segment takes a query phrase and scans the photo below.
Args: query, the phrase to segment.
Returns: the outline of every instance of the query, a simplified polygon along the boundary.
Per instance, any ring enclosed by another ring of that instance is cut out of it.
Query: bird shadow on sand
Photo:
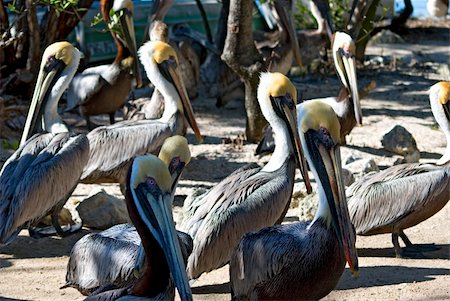
[[[83,236],[91,232],[86,230],[81,230],[66,237],[62,238],[56,236],[46,237],[38,239],[23,235],[19,235],[12,243],[0,249],[0,254],[7,254],[12,255],[14,259],[35,258],[50,258],[55,257],[68,256],[74,244]],[[3,261],[0,262],[0,267],[3,267]]]
[[[230,281],[225,283],[209,285],[204,285],[196,287],[192,287],[192,293],[195,294],[230,294],[231,290],[230,285]]]
[[[3,301],[28,301],[32,299],[20,299],[12,298],[4,297],[0,295],[0,300]]]
[[[374,266],[370,267],[361,267],[359,270],[359,278],[353,278],[347,268],[345,272],[344,272],[336,289],[338,290],[342,290],[373,287],[406,283],[411,283],[429,281],[433,280],[437,276],[450,275],[450,269],[442,268],[405,267],[403,266]]]
[[[391,248],[358,248],[358,257],[388,257],[392,258],[396,257],[393,247]],[[424,257],[416,258],[417,259],[450,259],[450,244],[444,244],[442,245],[433,245],[439,249],[432,251],[426,251],[422,253]],[[421,244],[414,244],[419,247],[424,246],[430,246],[427,244],[423,245]],[[404,260],[408,260],[407,258]]]

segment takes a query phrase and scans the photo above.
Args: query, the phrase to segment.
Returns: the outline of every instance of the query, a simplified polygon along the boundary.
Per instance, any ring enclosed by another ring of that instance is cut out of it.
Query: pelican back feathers
[[[0,221],[0,245],[9,242],[16,237],[21,228],[43,217],[64,198],[75,187],[81,174],[83,168],[88,159],[89,149],[89,144],[85,135],[70,137],[69,133],[61,133],[55,134],[47,133],[45,134],[37,134],[32,137],[10,157],[3,167],[0,173]],[[51,185],[42,185],[46,183]]]
[[[450,165],[441,167],[428,164],[405,164],[394,166],[380,172],[367,175],[350,186],[347,191],[348,205],[351,220],[355,227],[357,234],[368,235],[397,232],[415,225],[435,214],[450,200]]]

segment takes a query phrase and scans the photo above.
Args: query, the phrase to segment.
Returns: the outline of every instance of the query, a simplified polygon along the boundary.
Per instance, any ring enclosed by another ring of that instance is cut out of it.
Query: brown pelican
[[[321,98],[317,99],[329,105],[333,108],[339,119],[341,127],[340,138],[340,142],[345,143],[345,136],[349,134],[356,124],[362,124],[362,115],[357,87],[356,70],[354,57],[355,53],[355,44],[349,35],[343,32],[336,32],[333,36],[332,40],[333,46],[332,51],[335,68],[342,85],[337,97]],[[268,153],[273,151],[273,134],[270,127],[268,126],[264,135],[256,150],[256,154]],[[301,105],[300,103],[297,108]]]
[[[291,68],[294,59],[298,66],[302,66],[302,60],[294,22],[293,13],[295,9],[295,1],[289,0],[273,0],[262,4],[269,9],[261,11],[265,18],[270,19],[269,24],[273,22],[276,26],[277,30],[271,32],[259,31],[254,31],[255,46],[266,62],[267,70],[271,72],[278,72],[287,74]],[[244,98],[244,87],[238,76],[227,66],[221,62],[218,67],[213,65],[212,68],[218,68],[217,75],[205,70],[206,74],[213,78],[217,81],[217,99],[216,106],[223,106],[231,100],[239,98]],[[205,78],[204,80],[211,82],[211,78]]]
[[[294,58],[298,65],[302,65],[301,56],[292,14],[293,14],[295,2],[290,0],[286,1],[277,0],[269,3],[274,18],[275,18],[278,31],[271,33],[265,33],[261,36],[257,35],[255,37],[257,49],[261,52],[267,63],[268,70],[272,72],[280,72],[284,74],[288,73],[292,65],[293,60]]]
[[[243,235],[250,231],[255,231],[282,221],[288,209],[292,195],[295,172],[297,162],[299,166],[308,191],[311,189],[297,131],[296,116],[296,89],[287,77],[279,73],[262,73],[257,94],[262,113],[274,129],[276,146],[272,157],[264,167],[247,166],[234,172],[210,190],[197,198],[185,201],[183,209],[184,216],[180,224],[179,229],[189,234],[193,238],[194,246],[193,251],[188,260],[187,269],[188,277],[192,279],[198,278],[203,272],[207,272],[225,265],[229,260],[233,250]]]
[[[50,212],[52,213],[52,221],[59,234],[64,234],[58,223],[58,213],[75,187],[88,158],[89,152],[89,144],[85,135],[73,136],[56,111],[60,97],[67,88],[77,69],[80,58],[80,52],[67,42],[59,42],[48,46],[44,52],[37,81],[19,148],[7,161],[0,172],[0,245],[11,242],[18,234],[22,227],[30,225]]]
[[[429,95],[431,109],[435,119],[444,132],[446,137],[447,143],[446,149],[443,156],[435,164],[441,165],[446,163],[450,161],[450,82],[446,82],[442,81],[432,86],[430,90],[430,97]]]
[[[350,222],[345,195],[345,189],[342,178],[340,152],[338,143],[339,137],[339,122],[332,108],[320,101],[311,101],[301,105],[298,112],[301,143],[309,166],[318,185],[319,201],[319,208],[312,222],[306,223],[295,223],[268,227],[256,232],[246,234],[239,244],[230,261],[230,280],[233,300],[317,300],[327,295],[337,284],[347,261],[353,274],[358,272],[358,259],[356,251],[354,230]]]
[[[447,15],[448,13],[449,4],[449,0],[428,0],[427,3],[427,10],[431,16],[436,17],[443,17]]]
[[[131,286],[114,290],[104,291],[90,296],[85,300],[174,300],[174,283],[178,290],[181,300],[193,300],[187,278],[179,244],[174,226],[171,207],[172,201],[172,180],[166,165],[159,159],[153,155],[137,156],[133,161],[127,180],[127,193],[126,198],[129,215],[139,234],[145,251],[146,262],[144,271],[141,277]]]
[[[80,182],[85,183],[99,183],[104,182],[125,183],[126,174],[132,158],[137,155],[148,153],[157,153],[167,137],[178,134],[185,134],[186,129],[183,112],[196,135],[197,141],[201,142],[202,138],[196,123],[191,105],[186,93],[183,83],[180,79],[177,68],[177,57],[172,47],[162,41],[149,41],[140,48],[139,53],[141,61],[145,68],[148,77],[164,97],[165,105],[164,113],[160,119],[152,120],[124,121],[108,126],[99,127],[87,134],[90,144],[90,156],[89,161],[84,170]]]
[[[334,32],[330,14],[329,0],[310,0],[310,10],[318,25],[318,33],[326,34],[329,38],[331,42],[333,33]]]
[[[397,257],[412,257],[421,256],[420,251],[433,250],[432,246],[420,248],[412,244],[403,230],[416,225],[432,216],[445,206],[450,198],[450,158],[446,154],[439,160],[444,166],[417,163],[396,165],[377,173],[368,174],[350,186],[347,192],[349,213],[358,235],[373,235],[387,233],[392,233],[392,240]],[[450,137],[450,131],[448,109],[448,103],[450,96],[450,83],[441,82],[433,86],[430,90],[430,101],[433,113],[439,124],[446,133],[446,137]],[[398,239],[399,235],[407,247],[401,250]]]
[[[134,272],[135,266],[142,267],[145,254],[143,252],[141,240],[134,226],[130,224],[120,224],[98,233],[87,234],[76,243],[72,249],[67,268],[65,287],[74,287],[84,294],[90,294],[99,288],[109,284],[115,287],[124,287],[136,280],[136,277]],[[190,153],[186,138],[179,136],[174,136],[166,139],[158,156],[166,165],[172,178],[172,194],[174,194],[177,183],[185,165],[189,163],[190,159]],[[192,251],[192,240],[189,235],[179,231],[177,232],[185,264],[189,255]]]
[[[103,65],[86,69],[75,77],[70,86],[68,93],[68,110],[78,107],[81,115],[86,117],[88,128],[91,129],[89,116],[101,114],[109,114],[111,124],[114,123],[114,115],[116,110],[123,106],[131,90],[133,78],[131,72],[136,78],[137,86],[141,86],[141,77],[137,60],[135,34],[132,16],[133,10],[133,5],[131,0],[115,0],[113,1],[101,0],[101,11],[104,19],[108,26],[119,26],[119,33],[115,30],[111,30],[111,33],[117,46],[117,54],[113,63],[109,65]],[[110,13],[111,8],[114,12],[114,18],[118,18],[120,24],[112,24]]]
[[[200,73],[200,59],[193,48],[190,42],[185,39],[181,39],[172,33],[175,31],[169,29],[167,25],[162,21],[171,7],[173,6],[174,0],[158,0],[153,3],[153,15],[149,17],[149,24],[146,29],[150,27],[149,36],[151,41],[161,41],[170,44],[177,54],[179,68],[179,72],[181,80],[184,84],[188,95],[190,99],[198,97],[198,88]],[[154,88],[151,98],[145,97],[138,99],[129,101],[124,108],[124,119],[132,120],[153,119],[161,117],[164,107],[164,99],[160,92]],[[170,40],[169,37],[169,32],[170,30]]]

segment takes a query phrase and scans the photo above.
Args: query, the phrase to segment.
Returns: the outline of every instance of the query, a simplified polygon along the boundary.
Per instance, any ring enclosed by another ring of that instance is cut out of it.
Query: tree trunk
[[[227,25],[228,33],[225,42],[222,58],[232,70],[238,74],[244,83],[245,87],[245,106],[247,115],[246,130],[247,140],[251,142],[259,142],[262,135],[262,131],[266,122],[262,114],[257,101],[257,87],[259,83],[259,76],[261,71],[266,69],[263,59],[256,49],[253,39],[252,23],[253,1],[243,0],[231,0]]]
[[[362,30],[359,32],[356,45],[356,59],[362,62],[364,61],[364,56],[366,47],[372,35],[372,32],[374,28],[374,24],[373,20],[375,19],[376,15],[377,8],[381,0],[373,0],[370,6],[367,11],[366,17],[363,21],[361,26]]]

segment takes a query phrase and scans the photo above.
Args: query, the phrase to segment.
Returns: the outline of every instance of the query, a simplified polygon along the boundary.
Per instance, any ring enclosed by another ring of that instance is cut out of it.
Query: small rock
[[[350,186],[351,184],[355,182],[355,179],[352,172],[349,170],[345,168],[342,168],[343,176],[344,185],[346,186]]]
[[[82,221],[84,226],[97,229],[106,229],[114,225],[129,222],[129,218],[126,206],[125,201],[108,194],[102,189],[100,191],[84,199],[76,208]]]
[[[379,44],[400,43],[405,43],[404,39],[400,36],[393,32],[389,30],[383,30],[371,38],[367,46],[371,46]]]
[[[299,220],[300,222],[305,221],[312,221],[316,213],[318,206],[318,196],[315,190],[310,194],[305,196],[303,199],[299,200],[298,213]]]
[[[405,128],[399,125],[396,125],[387,133],[382,137],[381,143],[385,149],[396,154],[404,156],[407,162],[418,162],[420,158],[420,153],[417,147],[416,142],[412,134],[408,132]]]
[[[362,157],[355,157],[355,155],[351,154],[350,155],[346,157],[341,161],[345,163],[343,164],[346,165],[358,160],[362,159]]]
[[[349,164],[345,165],[345,169],[347,169],[352,175],[356,175],[359,177],[372,171],[379,171],[379,169],[377,165],[373,159],[371,158],[363,158],[365,159],[360,159],[353,162]]]

